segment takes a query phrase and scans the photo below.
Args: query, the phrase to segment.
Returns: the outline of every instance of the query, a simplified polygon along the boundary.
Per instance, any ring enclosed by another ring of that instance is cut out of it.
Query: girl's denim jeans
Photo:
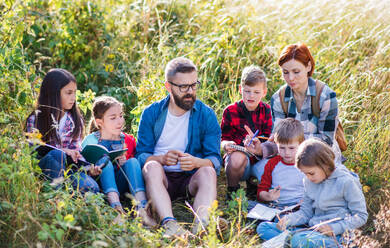
[[[334,239],[334,237],[327,236],[315,231],[311,230],[300,231],[298,230],[302,228],[293,228],[289,231],[292,231],[292,235],[290,243],[292,248],[315,248],[320,247],[333,248],[342,247],[341,243],[342,239],[341,235],[337,235]],[[259,234],[260,238],[264,240],[268,240],[282,233],[276,226],[276,223],[268,222],[263,222],[258,225],[257,230],[258,235]]]
[[[117,192],[118,194],[122,194],[129,191],[133,195],[140,191],[145,191],[145,187],[141,169],[140,165],[137,159],[133,158],[129,158],[121,167],[125,174],[125,176],[121,170],[115,166],[110,162],[103,168],[102,173],[100,177],[100,183],[104,193],[106,194],[109,192]]]
[[[54,149],[49,152],[42,158],[40,160],[38,164],[42,170],[45,176],[52,180],[64,176],[64,172],[66,169],[66,155],[63,151]],[[79,189],[81,192],[85,192],[90,191],[96,193],[100,191],[99,187],[97,183],[94,179],[83,172],[78,172],[76,173],[71,170],[69,171],[72,185],[75,189]]]

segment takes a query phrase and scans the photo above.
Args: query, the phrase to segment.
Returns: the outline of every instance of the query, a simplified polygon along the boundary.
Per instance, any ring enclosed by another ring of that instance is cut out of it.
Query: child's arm
[[[232,134],[234,130],[234,128],[232,122],[232,117],[228,106],[224,111],[223,114],[221,122],[221,147],[227,152],[229,152],[229,148],[225,145],[231,143],[237,144],[233,141],[233,137]]]
[[[276,164],[268,163],[267,163],[264,169],[264,172],[261,178],[261,182],[258,186],[258,190],[257,195],[259,201],[273,201],[279,198],[280,196],[280,190],[275,189],[269,190],[272,184],[272,174],[274,167],[275,169]]]
[[[280,193],[281,187],[279,186],[274,189],[269,190],[268,192],[266,191],[260,191],[259,195],[259,199],[263,201],[274,201],[280,198]]]
[[[71,156],[72,160],[77,163],[78,159],[82,158],[82,156],[78,150],[74,150],[66,148],[62,148],[62,149],[67,155]]]
[[[305,193],[302,204],[301,203],[300,209],[296,212],[286,215],[287,221],[287,226],[296,226],[300,225],[307,224],[314,214],[313,204],[313,200]]]
[[[347,207],[350,211],[351,215],[344,217],[344,219],[340,221],[328,224],[336,235],[342,234],[347,230],[352,230],[360,227],[366,223],[368,216],[365,199],[363,193],[361,189],[357,183],[352,181],[346,181],[344,185],[344,198],[347,203]]]
[[[263,123],[262,124],[262,135],[264,135],[266,137],[270,137],[270,136],[272,132],[273,127],[273,123],[272,118],[270,105],[266,104],[265,103],[266,109]]]
[[[237,150],[233,148],[229,145],[235,145],[237,144],[233,141],[223,140],[221,143],[221,147],[223,148],[225,152],[230,153],[235,151]]]

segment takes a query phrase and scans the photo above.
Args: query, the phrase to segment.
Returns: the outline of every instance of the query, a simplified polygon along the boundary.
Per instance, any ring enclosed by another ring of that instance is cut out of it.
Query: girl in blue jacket
[[[258,226],[257,231],[262,239],[267,240],[272,238],[278,235],[287,228],[291,231],[290,236],[291,247],[339,247],[347,241],[342,237],[344,233],[360,227],[366,223],[368,215],[366,208],[365,200],[358,177],[343,166],[335,166],[334,160],[335,156],[331,148],[323,142],[316,139],[308,139],[301,144],[296,156],[296,166],[307,176],[304,180],[305,190],[305,194],[304,199],[299,211],[293,213],[285,216],[277,223],[266,222],[262,223]]]
[[[141,217],[144,224],[148,226],[155,226],[156,222],[149,216],[146,210],[147,201],[144,182],[140,166],[138,160],[134,158],[136,143],[134,137],[123,132],[125,121],[123,111],[123,104],[112,97],[106,96],[102,96],[95,99],[92,109],[92,117],[90,125],[90,134],[85,138],[81,144],[84,149],[87,145],[96,144],[103,146],[109,151],[127,148],[127,152],[111,162],[108,156],[104,156],[97,161],[96,164],[108,164],[101,170],[101,174],[99,181],[103,191],[107,195],[108,203],[121,214],[125,214],[125,212],[120,201],[120,195],[124,195],[126,192],[130,192],[134,197],[137,203],[135,207],[137,214]],[[114,221],[122,222],[121,215]]]

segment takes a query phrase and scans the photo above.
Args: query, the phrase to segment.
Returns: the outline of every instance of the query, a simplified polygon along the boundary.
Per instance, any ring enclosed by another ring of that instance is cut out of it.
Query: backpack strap
[[[286,89],[287,87],[286,83],[285,85],[282,86],[279,91],[279,95],[281,106],[285,115],[286,118],[288,115],[288,103],[284,101]]]
[[[320,116],[320,111],[321,113],[320,104],[320,97],[322,93],[323,89],[325,85],[324,83],[318,80],[316,80],[315,89],[316,87],[316,96],[311,96],[311,106],[313,115],[317,117],[318,119]]]

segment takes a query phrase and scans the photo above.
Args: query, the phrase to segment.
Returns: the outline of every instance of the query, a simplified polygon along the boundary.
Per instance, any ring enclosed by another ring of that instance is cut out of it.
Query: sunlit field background
[[[166,95],[163,72],[165,64],[174,57],[186,56],[198,65],[201,84],[197,97],[213,108],[220,120],[225,106],[240,99],[238,87],[242,68],[255,63],[265,70],[268,80],[268,94],[265,101],[269,102],[270,97],[283,83],[276,61],[282,48],[288,44],[302,42],[308,44],[316,61],[315,77],[327,83],[337,93],[340,109],[340,117],[346,131],[349,147],[344,154],[348,159],[346,166],[360,175],[370,216],[368,223],[357,232],[358,247],[389,247],[390,243],[390,59],[390,2],[385,0],[305,1],[186,1],[77,0],[73,1],[59,0],[0,0],[0,157],[0,246],[13,247],[108,247],[171,246],[248,247],[262,244],[245,221],[245,196],[240,203],[225,202],[224,171],[218,181],[219,201],[213,205],[212,217],[221,215],[232,223],[227,233],[219,233],[213,222],[204,238],[194,237],[187,239],[164,239],[160,231],[143,229],[140,221],[129,216],[125,226],[112,225],[116,214],[106,203],[102,195],[82,194],[72,190],[68,182],[63,189],[55,190],[38,176],[41,172],[24,137],[23,130],[25,119],[34,108],[43,76],[50,68],[59,67],[69,70],[78,78],[78,101],[86,119],[90,117],[91,104],[95,95],[112,95],[126,104],[126,131],[136,135],[140,114],[148,104]],[[190,222],[192,217],[183,203],[175,203],[179,221]]]

